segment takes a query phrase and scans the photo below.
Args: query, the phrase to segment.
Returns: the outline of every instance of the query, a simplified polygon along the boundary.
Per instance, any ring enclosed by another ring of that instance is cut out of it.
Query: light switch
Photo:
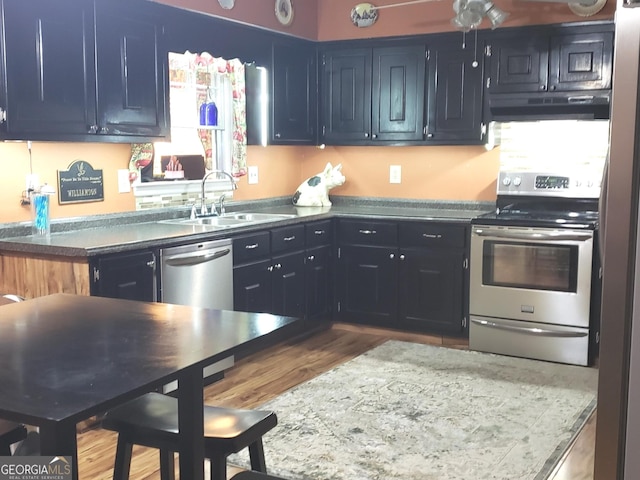
[[[258,184],[258,167],[256,166],[249,166],[248,169],[248,184]]]
[[[390,166],[389,175],[389,182],[392,184],[400,184],[401,182],[401,166],[399,165],[392,165]]]
[[[129,176],[129,169],[118,169],[117,173],[118,177],[118,193],[127,193],[131,191]]]

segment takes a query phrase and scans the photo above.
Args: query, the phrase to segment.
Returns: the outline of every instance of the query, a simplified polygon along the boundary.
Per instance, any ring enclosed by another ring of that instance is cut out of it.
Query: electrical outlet
[[[256,166],[249,166],[248,169],[248,184],[258,184],[258,167]]]
[[[39,180],[39,178],[37,174],[31,174],[26,176],[26,185],[25,190],[28,192],[32,190],[38,189],[40,185]]]
[[[390,166],[389,175],[389,182],[392,184],[400,184],[401,182],[401,166],[399,165],[392,165]]]

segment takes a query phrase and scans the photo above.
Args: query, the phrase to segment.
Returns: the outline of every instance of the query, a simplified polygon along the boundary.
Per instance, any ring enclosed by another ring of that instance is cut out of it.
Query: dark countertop
[[[23,224],[6,231],[19,234],[3,238],[0,228],[0,252],[18,252],[31,254],[76,257],[85,257],[133,250],[143,248],[155,248],[229,237],[241,233],[294,224],[304,221],[338,217],[365,218],[381,220],[388,219],[392,220],[439,221],[468,223],[474,218],[493,209],[493,202],[454,202],[414,201],[387,199],[352,199],[341,197],[330,207],[296,207],[287,202],[263,202],[259,201],[229,204],[228,211],[243,211],[294,214],[294,218],[236,226],[219,230],[210,230],[205,227],[164,223],[158,221],[170,218],[188,218],[188,210],[181,208],[146,215],[135,212],[129,215],[102,216],[96,221],[90,218],[84,221],[53,223],[50,238],[36,237],[26,233],[29,225]]]

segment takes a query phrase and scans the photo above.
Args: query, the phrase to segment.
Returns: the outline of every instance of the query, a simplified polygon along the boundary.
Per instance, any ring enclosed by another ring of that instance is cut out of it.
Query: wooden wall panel
[[[5,294],[9,293],[31,298],[56,293],[68,293],[84,295],[90,295],[89,261],[85,258],[48,257],[26,256],[18,254],[0,254],[0,293]]]

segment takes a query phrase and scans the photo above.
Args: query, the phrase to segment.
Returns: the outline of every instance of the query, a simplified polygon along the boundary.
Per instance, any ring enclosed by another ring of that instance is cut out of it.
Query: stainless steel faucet
[[[213,174],[221,174],[226,175],[229,179],[231,183],[231,190],[234,190],[238,188],[232,175],[226,171],[220,170],[213,170],[205,175],[202,180],[201,189],[201,198],[200,215],[207,215],[208,213],[205,200],[205,183],[208,177]],[[223,194],[220,198],[220,206],[221,214],[224,213],[224,203],[225,195]],[[212,214],[217,214],[214,203],[212,205]]]

